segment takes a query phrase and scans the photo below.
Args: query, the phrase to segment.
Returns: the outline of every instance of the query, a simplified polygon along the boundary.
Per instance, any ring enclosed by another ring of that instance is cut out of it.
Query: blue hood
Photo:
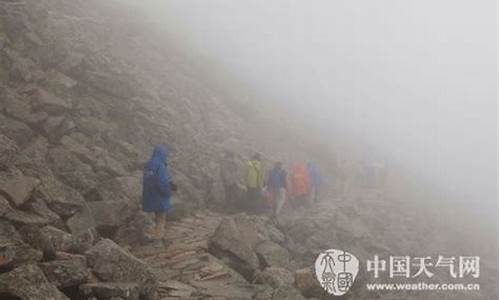
[[[152,155],[149,161],[146,163],[145,168],[151,170],[158,170],[158,168],[162,165],[166,164],[168,155],[168,151],[167,151],[165,146],[163,145],[156,145],[154,148]]]

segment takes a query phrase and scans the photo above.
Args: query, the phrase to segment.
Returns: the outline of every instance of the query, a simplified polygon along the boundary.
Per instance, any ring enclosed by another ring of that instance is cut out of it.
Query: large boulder
[[[55,250],[55,251],[75,253],[83,253],[92,247],[96,238],[96,233],[90,230],[76,235],[71,234],[57,228],[50,226],[46,226],[40,229],[42,234],[48,238],[51,242]]]
[[[78,235],[86,232],[90,230],[94,230],[96,226],[92,213],[88,205],[84,204],[82,209],[77,213],[71,217],[65,222],[72,234]]]
[[[57,260],[49,262],[41,263],[39,265],[45,275],[50,282],[60,289],[65,288],[77,286],[88,281],[90,273],[85,264],[80,260]]]
[[[9,299],[12,298],[16,299],[31,300],[47,299],[56,300],[70,300],[52,284],[47,279],[40,268],[36,265],[32,264],[27,265],[21,266],[9,272],[0,275],[0,295],[2,295]]]
[[[17,209],[12,208],[7,200],[0,194],[0,216],[5,219],[17,225],[25,225],[29,224],[34,225],[38,225],[40,226],[49,224],[50,220],[41,216],[30,211],[25,211]]]
[[[255,251],[267,267],[268,266],[277,267],[281,267],[286,268],[289,264],[289,255],[288,250],[276,243],[271,241],[265,241],[256,246]]]
[[[38,185],[40,181],[35,178],[23,175],[19,170],[13,170],[9,172],[0,172],[0,194],[4,195],[10,202],[12,204],[16,207],[23,205],[30,197],[33,191]]]
[[[137,283],[140,287],[140,294],[146,299],[156,299],[157,282],[151,271],[146,264],[126,251],[109,239],[103,239],[86,252],[87,261],[93,272],[100,280],[107,282],[122,282]]]
[[[253,277],[254,271],[259,269],[259,261],[256,254],[253,250],[251,245],[247,240],[244,234],[239,229],[234,219],[230,217],[227,217],[223,219],[210,240],[210,248],[214,255],[227,258],[231,267],[239,272],[248,279]]]

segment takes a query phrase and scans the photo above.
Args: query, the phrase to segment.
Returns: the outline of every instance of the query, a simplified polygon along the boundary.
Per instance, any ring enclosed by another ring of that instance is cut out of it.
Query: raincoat
[[[301,196],[309,194],[309,178],[307,168],[305,164],[301,163],[296,163],[292,166],[291,175],[291,194],[294,196]]]
[[[163,145],[156,145],[150,159],[146,164],[144,169],[142,201],[142,207],[145,212],[167,212],[170,208],[170,202],[171,190],[169,182],[169,176],[167,168],[167,161],[168,153]]]
[[[263,177],[263,171],[261,162],[257,160],[252,160],[247,162],[246,184],[247,188],[251,188],[262,189],[264,180]]]

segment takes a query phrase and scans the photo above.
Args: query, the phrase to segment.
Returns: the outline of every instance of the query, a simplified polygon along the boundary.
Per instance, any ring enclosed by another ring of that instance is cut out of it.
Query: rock
[[[255,251],[260,258],[264,261],[265,265],[270,266],[277,267],[281,267],[286,268],[289,264],[289,254],[287,250],[278,244],[271,241],[265,241],[256,246]]]
[[[294,279],[296,288],[301,291],[303,295],[310,297],[314,295],[320,296],[325,293],[317,280],[313,271],[309,268],[303,268],[295,271],[295,277]]]
[[[105,282],[101,282],[97,283],[89,283],[80,285],[79,289],[81,296],[85,299],[90,299],[91,297],[95,297],[99,299],[110,299],[114,297],[119,297],[119,299],[132,300],[139,300],[139,285],[132,283],[127,283]]]
[[[71,108],[71,103],[68,101],[58,97],[42,89],[38,88],[33,94],[32,98],[32,102],[34,109],[38,110],[42,110],[46,112],[51,115],[59,115],[64,113]]]
[[[49,299],[54,300],[70,300],[53,285],[48,281],[39,267],[32,264],[27,265],[21,266],[9,272],[0,275],[0,294],[8,298],[11,297],[16,297],[20,299],[27,300]]]
[[[259,268],[259,261],[251,246],[248,242],[245,236],[241,233],[233,219],[229,217],[223,219],[210,240],[210,246],[211,250],[215,256],[226,256],[231,260],[230,265],[232,267],[247,278],[253,277],[253,272]]]
[[[12,170],[11,172],[0,172],[0,193],[6,197],[16,208],[24,204],[30,197],[33,191],[39,184],[39,180],[32,177],[24,176],[20,171],[16,170]]]
[[[155,224],[153,220],[150,215],[142,211],[138,211],[135,215],[131,222],[127,223],[127,226],[123,226],[119,227],[115,235],[113,240],[122,245],[130,245],[143,244],[151,241],[153,238],[150,234],[154,228]]]
[[[108,239],[103,239],[86,252],[87,261],[95,275],[105,282],[126,282],[135,283],[140,286],[140,294],[147,299],[155,299],[156,295],[157,283],[150,269],[143,262],[124,250],[112,241]]]
[[[294,282],[294,278],[292,273],[288,270],[283,268],[277,267],[268,267],[261,271],[257,272],[256,277],[257,281],[262,283],[267,284],[276,289],[281,286],[292,286]]]
[[[60,94],[68,92],[71,89],[75,87],[78,83],[78,82],[66,75],[56,70],[52,69],[46,73],[46,83],[51,89]]]
[[[75,249],[76,238],[72,235],[64,231],[51,226],[46,226],[40,229],[40,230],[43,235],[47,236],[56,251],[71,252]]]
[[[25,225],[20,228],[20,232],[23,237],[25,242],[33,247],[42,251],[43,255],[43,259],[47,261],[54,259],[56,255],[56,251],[54,246],[49,236],[42,231],[38,226],[32,225]]]
[[[122,201],[137,205],[140,203],[142,195],[142,178],[134,176],[127,176],[125,177],[117,177],[104,182],[96,186],[95,190],[91,192],[87,199],[91,201],[102,201],[106,200],[111,201]]]
[[[77,213],[71,217],[66,221],[66,224],[72,233],[77,235],[88,231],[89,230],[93,230],[96,226],[95,222],[92,216],[92,213],[90,209],[87,204],[84,204],[82,209]]]
[[[64,288],[76,286],[86,282],[90,276],[89,272],[86,265],[79,260],[56,260],[50,262],[40,263],[39,266],[41,268],[47,279],[59,289]]]
[[[48,156],[48,162],[50,163],[53,170],[59,177],[62,181],[82,193],[92,190],[96,186],[97,176],[91,166],[84,163],[74,154],[62,147],[57,147],[50,150]]]
[[[16,167],[23,171],[23,174],[39,178],[45,177],[49,172],[49,168],[46,163],[45,159],[48,152],[48,140],[41,136],[38,136],[26,146],[16,158],[15,163],[14,163]]]
[[[41,179],[41,184],[36,189],[34,193],[35,198],[43,200],[52,211],[65,218],[69,217],[82,210],[85,201],[81,194],[69,186],[62,183],[53,176],[47,176]]]
[[[97,228],[102,227],[116,227],[124,225],[133,217],[138,208],[137,206],[132,206],[126,202],[122,201],[100,201],[96,202],[91,202],[87,203],[88,208],[89,207],[91,215]]]
[[[63,261],[66,260],[74,261],[78,261],[82,264],[86,266],[87,265],[87,261],[85,256],[84,255],[74,254],[63,252],[56,252],[56,255],[55,260]]]
[[[27,145],[33,139],[35,135],[33,131],[25,124],[16,120],[6,117],[0,114],[0,131],[1,133],[17,143],[21,148]]]
[[[19,149],[16,142],[6,136],[2,134],[0,134],[0,171],[5,171],[9,168],[10,168],[16,159],[19,153]]]
[[[281,286],[274,291],[272,300],[306,300],[306,299],[299,291],[292,287],[288,286]]]
[[[2,253],[2,263],[0,263],[4,267],[14,267],[28,263],[35,263],[40,261],[43,256],[42,252],[33,248],[24,242],[21,236],[11,223],[0,221],[0,253]]]
[[[33,112],[30,104],[28,100],[22,97],[17,95],[10,91],[4,91],[2,97],[4,101],[5,111],[8,116],[29,124],[37,124],[43,122],[48,116],[48,114],[44,112]]]
[[[7,57],[10,62],[10,66],[9,75],[11,81],[17,81],[21,80],[25,82],[29,82],[38,79],[40,76],[40,70],[36,66],[34,62],[30,59],[22,56],[16,51],[8,48],[4,48],[3,50]]]

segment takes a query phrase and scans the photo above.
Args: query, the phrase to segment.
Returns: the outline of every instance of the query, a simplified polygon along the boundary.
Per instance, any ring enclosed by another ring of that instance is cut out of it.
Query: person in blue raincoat
[[[166,221],[166,214],[171,206],[170,200],[171,194],[171,189],[169,181],[169,175],[167,165],[167,161],[168,153],[164,145],[155,145],[151,158],[146,164],[144,170],[143,183],[142,206],[143,211],[155,214],[155,222],[156,224],[154,233],[157,238],[162,236]]]

